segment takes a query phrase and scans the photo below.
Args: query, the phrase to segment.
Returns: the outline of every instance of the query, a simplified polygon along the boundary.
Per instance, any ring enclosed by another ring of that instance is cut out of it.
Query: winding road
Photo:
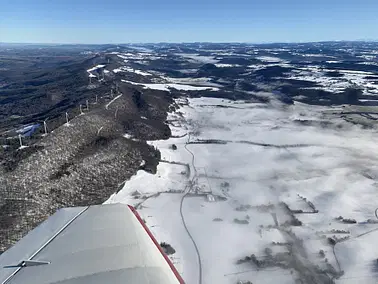
[[[194,182],[196,177],[197,177],[197,170],[195,166],[195,157],[193,153],[187,147],[188,143],[190,139],[190,135],[189,135],[187,144],[184,146],[186,150],[187,151],[191,154],[192,158],[192,166],[194,170],[194,174],[189,185],[185,188],[185,193],[182,197],[180,203],[180,213],[182,221],[182,222],[187,233],[192,242],[197,254],[199,268],[198,266],[198,276],[199,278],[197,283],[202,284],[202,265],[200,253],[197,245],[187,226],[184,216],[183,211],[183,203],[186,197],[190,192],[193,187]]]

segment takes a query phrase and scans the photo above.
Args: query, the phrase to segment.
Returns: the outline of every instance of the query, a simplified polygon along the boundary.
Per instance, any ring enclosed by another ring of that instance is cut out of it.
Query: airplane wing
[[[165,254],[134,208],[123,204],[109,204],[84,207],[62,208],[0,256],[0,284],[51,284],[55,283],[64,284],[82,284],[86,283],[99,284],[107,283],[170,284],[185,283],[174,266]]]

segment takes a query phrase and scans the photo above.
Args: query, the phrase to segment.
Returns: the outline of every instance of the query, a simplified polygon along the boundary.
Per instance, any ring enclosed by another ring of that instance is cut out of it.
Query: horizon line
[[[274,44],[297,44],[320,43],[343,42],[364,42],[373,43],[378,42],[378,39],[357,39],[353,40],[331,40],[309,41],[273,41],[259,42],[237,41],[224,42],[212,41],[196,41],[168,42],[164,41],[156,42],[135,42],[113,43],[63,43],[65,42],[57,43],[31,42],[5,42],[0,41],[0,45],[49,45],[53,46],[68,45],[94,45],[92,46],[99,45],[137,45],[160,44],[192,44],[196,43],[203,44],[249,44],[253,45]]]

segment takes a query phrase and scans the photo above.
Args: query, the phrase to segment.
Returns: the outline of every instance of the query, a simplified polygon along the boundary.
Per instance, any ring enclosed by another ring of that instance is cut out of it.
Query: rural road
[[[193,187],[194,181],[197,176],[197,170],[195,166],[195,157],[193,153],[187,147],[188,144],[185,144],[185,149],[191,154],[192,158],[192,165],[194,170],[194,174],[189,185],[186,187],[186,191],[184,195],[182,196],[180,204],[180,213],[182,221],[183,224],[185,229],[195,248],[198,260],[198,275],[199,279],[198,280],[198,284],[202,284],[202,267],[201,256],[197,245],[187,226],[184,216],[183,211],[183,204],[186,197],[190,192]],[[189,143],[190,138],[190,134],[188,140]]]

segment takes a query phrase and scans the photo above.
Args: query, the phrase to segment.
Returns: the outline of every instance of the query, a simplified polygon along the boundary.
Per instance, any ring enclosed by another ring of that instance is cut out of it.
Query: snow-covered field
[[[195,86],[215,87],[222,87],[222,85],[214,83],[211,82],[211,78],[202,77],[198,78],[174,78],[163,76],[159,76],[162,77],[158,79],[162,80],[161,79],[165,80],[170,83],[181,84],[189,84]]]
[[[287,61],[282,59],[278,57],[268,56],[257,56],[256,59],[258,59],[264,62],[273,63],[287,63]]]
[[[216,59],[212,56],[206,56],[195,54],[183,53],[179,53],[181,54],[175,54],[177,55],[185,58],[189,60],[189,62],[191,62],[198,63],[198,62],[206,64],[206,63],[210,63],[213,64],[218,62],[219,60]]]
[[[170,243],[177,252],[170,256],[187,283],[229,283],[235,284],[239,281],[250,281],[254,283],[294,283],[298,279],[304,281],[298,283],[328,283],[333,280],[337,283],[378,283],[377,266],[378,251],[375,241],[378,237],[378,224],[368,220],[375,220],[374,211],[378,206],[377,195],[378,161],[377,130],[367,130],[347,123],[336,115],[337,109],[299,104],[292,105],[244,103],[212,98],[192,98],[176,112],[168,115],[173,137],[168,140],[149,142],[161,151],[161,160],[155,175],[140,171],[128,181],[120,192],[110,197],[107,202],[122,202],[135,206],[159,241]],[[299,124],[300,120],[311,121],[311,126]],[[239,261],[252,254],[256,257]]]
[[[151,76],[151,74],[147,72],[140,70],[125,66],[122,66],[113,70],[114,73],[125,72],[135,73],[139,75],[146,76]]]
[[[349,70],[338,70],[322,68],[318,66],[312,66],[310,67],[302,68],[298,68],[292,72],[288,78],[289,79],[301,80],[313,82],[319,84],[320,88],[327,91],[335,92],[339,92],[344,90],[345,88],[357,86],[364,90],[364,94],[378,95],[378,84],[375,84],[365,77],[376,75],[374,73],[368,72]],[[325,72],[336,72],[340,73],[343,77],[329,77],[325,76]]]
[[[219,68],[234,67],[239,67],[242,65],[236,64],[226,64],[218,63],[214,65]]]
[[[98,69],[104,68],[106,66],[104,65],[97,65],[87,70],[88,73],[90,73]]]
[[[198,91],[203,90],[218,91],[219,89],[220,88],[213,87],[209,87],[193,86],[184,84],[168,83],[139,83],[126,80],[121,80],[122,82],[127,83],[134,85],[140,85],[144,87],[142,88],[150,89],[168,91],[172,88],[177,90],[188,91]]]

